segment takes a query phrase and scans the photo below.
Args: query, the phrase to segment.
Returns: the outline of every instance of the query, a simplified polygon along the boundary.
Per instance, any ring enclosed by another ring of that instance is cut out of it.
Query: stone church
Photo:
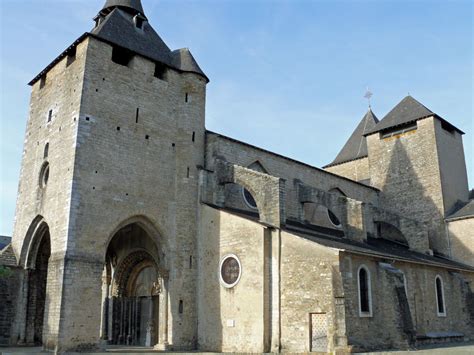
[[[408,95],[380,120],[369,108],[336,158],[321,169],[205,129],[206,75],[188,49],[171,50],[153,29],[139,0],[108,0],[94,19],[95,27],[82,35],[28,83],[33,87],[26,131],[12,242],[0,251],[0,343],[4,345],[40,345],[53,351],[90,351],[112,345],[152,347],[159,350],[192,350],[232,352],[325,352],[344,353],[362,350],[416,347],[423,343],[474,340],[474,199],[469,193],[461,130]]]

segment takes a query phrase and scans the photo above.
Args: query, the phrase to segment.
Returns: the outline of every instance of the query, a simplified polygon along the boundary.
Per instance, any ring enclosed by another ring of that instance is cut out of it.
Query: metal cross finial
[[[368,105],[370,109],[371,107],[371,105],[370,100],[373,95],[373,94],[369,89],[369,88],[368,86],[365,94],[364,97],[365,98],[368,100]]]

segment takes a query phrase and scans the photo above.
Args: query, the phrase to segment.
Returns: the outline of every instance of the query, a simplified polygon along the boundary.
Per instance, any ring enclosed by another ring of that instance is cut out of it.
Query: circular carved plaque
[[[222,285],[227,288],[230,288],[236,285],[239,281],[241,274],[241,265],[239,260],[236,255],[231,254],[223,257],[220,263],[219,274]]]

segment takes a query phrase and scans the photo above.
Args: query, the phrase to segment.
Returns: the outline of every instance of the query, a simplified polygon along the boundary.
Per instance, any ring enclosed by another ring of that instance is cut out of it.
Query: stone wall
[[[338,320],[336,318],[334,300],[338,293],[333,284],[337,283],[339,264],[338,250],[324,247],[313,242],[287,232],[281,232],[281,239],[281,350],[285,351],[302,353],[311,351],[310,318],[311,313],[325,314],[327,321],[327,328],[328,351],[345,345],[344,334],[341,341],[340,335],[337,331]]]
[[[44,344],[51,349],[76,349],[89,348],[98,344],[100,323],[100,281],[107,245],[120,224],[134,218],[148,221],[160,232],[152,236],[163,248],[170,273],[170,313],[177,313],[179,300],[183,301],[187,311],[185,320],[169,316],[169,341],[177,348],[194,348],[196,343],[195,268],[183,268],[196,253],[195,247],[198,165],[203,166],[204,136],[205,79],[199,75],[168,70],[165,81],[154,77],[155,63],[136,55],[127,67],[111,62],[112,46],[87,36],[77,47],[75,60],[65,57],[47,73],[45,86],[41,80],[34,84],[20,179],[13,246],[23,266],[37,223],[47,223],[51,236],[51,257],[48,269],[47,300]],[[40,188],[39,175],[45,161],[49,161],[50,171],[47,187]],[[45,143],[49,143],[48,158],[43,158]],[[62,316],[65,309],[69,310],[69,316]],[[91,307],[83,308],[86,303]]]
[[[406,301],[397,294],[403,276],[396,278],[379,262],[383,260],[344,253],[341,260],[346,310],[346,322],[348,341],[356,349],[368,350],[373,349],[396,348],[408,347],[413,340],[411,334],[419,337],[435,333],[442,334],[462,333],[467,339],[472,338],[474,334],[470,319],[469,306],[467,298],[471,297],[472,291],[466,282],[472,282],[473,277],[472,273],[462,273],[455,270],[449,271],[445,269],[424,265],[395,261],[385,264],[402,272],[405,278],[406,292]],[[359,312],[359,301],[357,281],[357,273],[360,265],[365,265],[370,272],[372,296],[372,317],[360,317]],[[442,277],[444,288],[446,316],[438,316],[435,289],[435,278],[438,275]],[[409,326],[410,320],[413,328]]]
[[[21,266],[25,266],[28,253],[34,254],[30,247],[36,244],[40,235],[34,231],[41,222],[48,226],[51,239],[51,251],[53,258],[62,259],[66,253],[70,213],[71,196],[76,146],[76,141],[87,48],[87,44],[83,42],[77,46],[75,56],[64,57],[41,79],[32,86],[29,116],[26,128],[18,192],[12,246]],[[48,293],[47,306],[45,310],[47,327],[43,330],[43,341],[55,347],[59,327],[61,306],[63,270],[50,267],[48,271],[48,280],[52,281],[47,287]],[[26,319],[25,313],[27,294],[20,294],[19,301],[14,338],[21,342],[28,342],[27,335],[24,331]],[[49,174],[46,185],[41,178],[41,172],[45,171],[46,163],[49,167]],[[28,287],[24,283],[20,289],[27,293]]]
[[[455,260],[469,265],[474,266],[474,217],[464,219],[452,220],[447,222],[448,236],[450,244],[451,253],[451,257]]]
[[[297,193],[295,186],[295,180],[299,180],[308,185],[315,186],[326,191],[337,188],[347,196],[356,200],[373,203],[374,205],[378,205],[378,191],[372,188],[345,178],[329,173],[321,169],[315,168],[310,166],[235,140],[210,132],[206,132],[206,168],[210,170],[215,170],[215,159],[220,157],[231,163],[246,167],[257,161],[264,167],[268,174],[285,180],[286,200],[286,208],[288,218],[298,218],[299,205]]]
[[[168,324],[170,347],[191,349],[195,347],[197,330],[195,285],[196,269],[187,267],[190,257],[195,256],[195,236],[197,232],[196,210],[197,202],[197,165],[203,165],[205,88],[206,80],[199,75],[168,70],[165,81],[154,77],[155,63],[135,55],[127,67],[112,62],[112,46],[90,37],[85,40],[87,44],[87,57],[78,127],[76,154],[74,164],[74,179],[67,246],[69,258],[66,263],[64,303],[70,309],[77,309],[86,302],[91,305],[82,314],[64,318],[61,327],[63,346],[67,348],[80,348],[99,341],[101,296],[89,299],[87,295],[100,295],[101,285],[100,277],[108,244],[114,233],[128,221],[147,223],[153,226],[152,238],[165,256],[163,262],[170,272],[168,288],[170,296]],[[180,299],[186,311],[186,317],[177,317]]]
[[[264,226],[256,222],[250,221],[223,211],[217,210],[203,204],[200,209],[201,213],[201,226],[199,238],[198,310],[199,314],[198,339],[199,349],[205,351],[240,352],[264,352],[265,305],[264,292],[265,277],[264,266]],[[219,263],[226,254],[234,254],[240,259],[242,272],[240,280],[233,288],[226,288],[221,285],[219,279]]]
[[[431,117],[417,121],[417,129],[398,136],[383,139],[378,132],[367,137],[371,181],[372,185],[382,190],[380,203],[383,208],[409,218],[415,219],[427,223],[431,248],[445,253],[448,249],[444,223],[444,207],[442,189],[440,178],[439,158],[437,151],[435,131],[435,118]]]
[[[441,180],[444,206],[445,213],[450,213],[453,207],[459,200],[468,202],[469,194],[466,165],[463,146],[462,137],[461,133],[455,130],[447,130],[440,120],[434,120],[437,149],[437,153],[439,161],[440,179]]]
[[[326,171],[348,178],[355,181],[368,181],[365,183],[370,184],[370,180],[369,161],[368,157],[364,157],[359,159],[354,160],[340,164],[331,166],[325,168]]]
[[[16,344],[18,340],[18,334],[15,334],[14,327],[15,317],[18,312],[18,300],[21,296],[21,291],[23,280],[23,271],[17,267],[5,266],[0,264],[1,271],[0,272],[0,346]]]

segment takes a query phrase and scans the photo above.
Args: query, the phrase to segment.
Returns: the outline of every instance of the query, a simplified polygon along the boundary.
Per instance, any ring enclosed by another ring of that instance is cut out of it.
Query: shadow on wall
[[[431,196],[431,192],[426,189],[433,185],[428,179],[432,177],[422,177],[427,181],[420,181],[420,177],[417,173],[417,170],[430,169],[429,165],[431,162],[430,156],[425,159],[415,159],[419,165],[415,169],[412,164],[413,159],[409,155],[400,140],[405,138],[401,137],[396,139],[393,148],[384,183],[382,187],[384,204],[388,210],[398,213],[407,218],[419,220],[427,224],[429,236],[429,240],[430,248],[441,254],[448,254],[448,245],[443,221],[444,217],[441,213],[437,205],[433,200]],[[405,235],[405,238],[409,239],[411,235]]]
[[[198,349],[204,351],[210,351],[221,352],[223,348],[222,327],[220,287],[218,272],[218,267],[220,260],[220,233],[221,225],[220,214],[201,205],[202,214],[201,219],[201,237],[198,241],[199,259],[200,266],[198,292],[200,305],[198,307]]]
[[[471,218],[455,220],[448,223],[448,227],[447,229],[449,234],[448,237],[451,245],[452,257],[457,261],[474,266],[474,218]]]

